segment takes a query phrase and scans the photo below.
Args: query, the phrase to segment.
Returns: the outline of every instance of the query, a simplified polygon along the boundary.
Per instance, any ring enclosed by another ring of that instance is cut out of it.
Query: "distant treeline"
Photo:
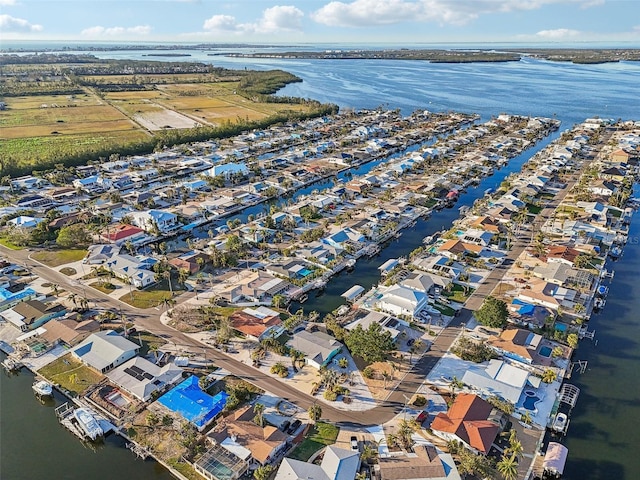
[[[154,137],[147,140],[117,147],[100,145],[92,146],[83,146],[83,151],[73,151],[73,146],[68,144],[59,145],[65,150],[55,151],[56,147],[52,147],[51,151],[47,152],[47,158],[34,159],[36,165],[18,165],[17,160],[8,155],[0,156],[0,177],[8,176],[15,177],[30,174],[38,174],[55,168],[56,164],[62,164],[66,166],[80,166],[101,158],[107,158],[115,152],[122,156],[147,154],[180,144],[217,139],[228,138],[249,130],[266,128],[273,125],[294,121],[299,121],[337,113],[339,109],[337,105],[331,104],[323,104],[313,101],[307,101],[312,107],[308,112],[284,112],[261,119],[255,120],[239,120],[235,122],[226,122],[218,127],[208,126],[199,126],[188,129],[165,130],[156,133]]]

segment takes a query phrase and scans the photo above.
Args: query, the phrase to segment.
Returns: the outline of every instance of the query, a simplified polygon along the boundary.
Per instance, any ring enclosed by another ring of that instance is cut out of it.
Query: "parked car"
[[[422,411],[416,418],[416,422],[419,424],[421,424],[426,420],[428,416],[426,412],[424,411]]]
[[[283,423],[280,428],[282,432],[287,432],[290,427],[291,423],[288,419],[287,421],[283,422]]]
[[[355,436],[351,436],[350,443],[352,452],[353,451],[359,451],[359,447],[357,437]]]
[[[292,434],[296,432],[300,426],[302,422],[299,420],[297,419],[293,421],[287,430],[288,435],[289,434]]]
[[[414,338],[410,338],[407,342],[407,346],[411,347],[415,342],[415,339]]]

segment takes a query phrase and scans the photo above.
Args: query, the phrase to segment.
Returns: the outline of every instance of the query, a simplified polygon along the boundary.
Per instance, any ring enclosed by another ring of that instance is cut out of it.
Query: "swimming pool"
[[[533,411],[537,410],[536,405],[540,400],[540,398],[536,396],[531,396],[527,395],[527,396],[523,403],[523,407],[528,410]]]
[[[547,357],[547,358],[551,356],[552,351],[551,347],[547,346],[544,346],[540,348],[539,352],[538,352],[540,356]]]

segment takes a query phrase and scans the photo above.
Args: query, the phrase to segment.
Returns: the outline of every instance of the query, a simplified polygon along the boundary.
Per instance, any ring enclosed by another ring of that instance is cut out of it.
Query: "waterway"
[[[304,82],[288,86],[279,93],[333,102],[343,107],[374,108],[381,105],[392,109],[401,108],[405,115],[418,108],[436,111],[455,110],[478,113],[485,119],[503,112],[524,115],[557,116],[568,129],[572,124],[594,116],[640,120],[640,101],[638,95],[639,63],[625,62],[597,65],[576,65],[527,59],[520,62],[491,64],[431,64],[424,62],[374,61],[334,61],[251,59],[209,57],[204,53],[189,51],[193,55],[185,61],[202,61],[230,68],[285,69],[303,78]],[[636,280],[640,267],[640,217],[636,216],[631,227],[630,241],[621,259],[612,266],[616,272],[605,309],[591,320],[589,329],[595,329],[597,342],[583,341],[576,354],[577,359],[589,361],[586,373],[576,375],[571,381],[583,390],[573,414],[566,443],[570,451],[565,477],[571,480],[635,480],[640,478],[640,429],[636,427],[640,412],[640,389],[638,367],[640,356],[640,286]],[[41,478],[59,479],[168,479],[168,474],[154,462],[136,460],[113,436],[96,452],[84,448],[77,439],[57,424],[52,406],[39,405],[31,391],[31,376],[22,372],[17,378],[0,375],[0,478],[14,480]],[[379,280],[378,266],[388,258],[405,255],[421,244],[422,238],[448,225],[459,215],[457,207],[470,204],[488,188],[496,186],[502,177],[515,170],[532,154],[531,150],[462,195],[455,208],[442,210],[404,233],[376,258],[360,260],[353,273],[344,272],[331,282],[321,297],[310,296],[304,310],[330,311],[341,303],[340,294],[356,283],[368,288]],[[98,57],[144,59],[147,51],[125,52],[94,52]]]

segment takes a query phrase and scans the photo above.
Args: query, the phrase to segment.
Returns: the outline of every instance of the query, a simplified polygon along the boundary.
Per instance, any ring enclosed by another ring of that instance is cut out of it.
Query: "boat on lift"
[[[79,408],[74,411],[73,416],[82,430],[83,430],[87,437],[92,440],[96,440],[98,438],[103,435],[103,431],[98,422],[94,416],[93,412],[86,408]]]
[[[40,380],[33,383],[32,388],[34,392],[37,396],[43,397],[52,396],[53,394],[53,388],[52,384],[44,380]]]

